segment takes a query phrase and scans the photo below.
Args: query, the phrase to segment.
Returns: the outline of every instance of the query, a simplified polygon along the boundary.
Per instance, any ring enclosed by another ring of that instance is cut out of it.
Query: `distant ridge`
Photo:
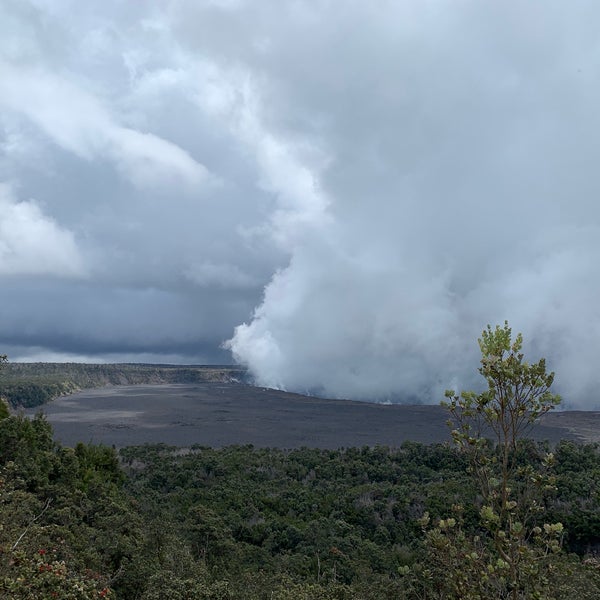
[[[224,383],[228,382],[245,381],[247,376],[246,370],[236,365],[182,365],[138,363],[91,364],[85,363],[8,363],[0,372],[0,396],[5,398],[13,408],[39,406],[61,396],[87,389],[116,385],[167,384],[175,384],[179,383],[192,384],[205,382]]]

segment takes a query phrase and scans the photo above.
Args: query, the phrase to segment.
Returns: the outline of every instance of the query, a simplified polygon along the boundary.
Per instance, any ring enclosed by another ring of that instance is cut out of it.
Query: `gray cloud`
[[[91,360],[224,361],[223,340],[261,384],[352,398],[437,401],[445,387],[475,385],[476,339],[486,323],[507,320],[525,335],[529,352],[547,357],[569,406],[597,407],[598,332],[599,178],[596,168],[600,61],[594,23],[599,11],[594,2],[452,2],[346,3],[314,2],[178,1],[153,4],[106,2],[93,6],[71,0],[0,1],[4,17],[0,26],[0,182],[4,182],[0,223],[0,339],[14,358],[53,356]]]
[[[58,276],[83,276],[82,260],[72,233],[58,226],[51,218],[47,217],[34,201],[17,201],[8,185],[0,185],[0,275],[9,276],[15,274],[52,274]]]

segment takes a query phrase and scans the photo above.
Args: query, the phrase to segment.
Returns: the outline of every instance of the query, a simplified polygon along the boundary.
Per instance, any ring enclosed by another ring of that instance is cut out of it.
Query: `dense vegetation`
[[[468,507],[464,515],[467,531],[477,531],[477,493],[466,468],[464,455],[446,445],[425,446],[407,442],[399,449],[365,447],[334,451],[304,449],[289,451],[231,447],[220,450],[197,448],[187,455],[164,447],[127,448],[121,452],[129,476],[127,488],[142,501],[140,507],[146,515],[169,523],[168,531],[184,541],[195,559],[200,560],[214,576],[233,582],[243,580],[245,594],[233,597],[262,598],[261,591],[276,590],[282,575],[300,584],[323,587],[318,598],[400,598],[416,585],[409,574],[401,576],[407,565],[417,577],[426,552],[419,520],[427,511],[434,521],[444,517],[454,503]],[[561,492],[546,501],[553,518],[571,524],[577,532],[567,538],[567,549],[589,554],[600,549],[600,455],[598,446],[579,446],[565,441],[554,450]],[[527,443],[522,446],[522,465],[530,464],[544,448]],[[251,596],[253,574],[260,572],[262,577]]]
[[[454,503],[465,505],[466,530],[477,531],[477,494],[462,453],[447,445],[424,446],[408,442],[398,449],[364,447],[333,451],[306,448],[292,451],[246,447],[176,449],[159,446],[122,449],[120,459],[111,448],[81,445],[71,450],[54,444],[50,425],[41,417],[29,420],[19,416],[6,416],[0,422],[0,549],[0,596],[10,598],[87,598],[112,597],[128,599],[369,599],[438,597],[423,572],[427,550],[419,520],[428,511],[432,519],[444,517]],[[555,450],[558,492],[546,499],[547,512],[567,527],[566,550],[588,558],[600,550],[600,447],[562,442]],[[585,587],[589,598],[600,598],[600,572],[592,559],[588,566],[564,553],[555,578]],[[527,443],[520,454],[524,465],[534,460],[543,448]],[[561,598],[574,591],[570,586]]]
[[[0,394],[14,407],[32,407],[39,406],[56,398],[83,389],[114,385],[154,384],[167,383],[191,383],[240,380],[245,377],[245,372],[238,367],[224,366],[185,366],[163,365],[124,364],[40,363],[8,363],[0,372]]]
[[[53,442],[51,428],[41,415],[31,420],[9,414],[8,406],[0,402],[0,597],[19,599],[57,598],[63,600],[118,598],[129,600],[455,600],[488,599],[599,600],[600,588],[600,446],[562,442],[552,449],[524,438],[529,424],[560,401],[550,390],[553,379],[542,360],[531,365],[523,360],[520,335],[513,343],[507,323],[504,328],[488,329],[481,338],[482,373],[489,386],[484,392],[447,393],[455,444],[423,445],[405,442],[400,448],[371,447],[324,450],[304,448],[290,451],[237,446],[218,449],[199,447],[180,449],[161,445],[115,449],[81,444],[67,449]],[[493,432],[490,441],[480,431]]]

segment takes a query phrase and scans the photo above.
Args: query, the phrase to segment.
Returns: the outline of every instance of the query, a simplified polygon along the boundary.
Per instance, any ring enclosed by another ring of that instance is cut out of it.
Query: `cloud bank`
[[[235,360],[247,366],[259,384],[366,400],[438,402],[445,388],[477,386],[477,338],[486,324],[508,322],[524,335],[530,357],[546,356],[568,406],[597,408],[599,345],[600,176],[596,165],[600,135],[600,47],[594,25],[600,8],[591,1],[528,3],[504,1],[346,3],[344,10],[327,1],[204,2],[180,0],[148,4],[107,1],[93,7],[73,0],[4,0],[0,37],[0,271],[0,342],[12,358],[65,356],[70,359],[217,362]]]

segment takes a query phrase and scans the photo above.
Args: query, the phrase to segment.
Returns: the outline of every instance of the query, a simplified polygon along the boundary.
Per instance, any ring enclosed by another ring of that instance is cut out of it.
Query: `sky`
[[[478,386],[478,337],[485,325],[505,322],[524,334],[527,358],[546,357],[566,407],[600,409],[600,40],[597,33],[600,5],[594,0],[394,0],[332,2],[327,0],[157,0],[150,2],[55,0],[0,0],[0,348],[14,361],[142,362],[246,365],[258,385],[336,397],[395,402],[439,402],[445,389]]]

